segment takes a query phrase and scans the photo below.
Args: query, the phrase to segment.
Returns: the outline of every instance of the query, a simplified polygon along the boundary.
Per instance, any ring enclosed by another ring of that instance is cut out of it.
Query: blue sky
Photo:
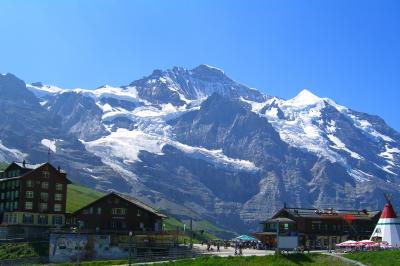
[[[94,88],[104,84],[117,85],[125,84],[151,73],[153,69],[164,69],[179,65],[190,69],[202,63],[222,68],[233,79],[272,95],[288,98],[295,96],[301,89],[306,88],[320,96],[329,97],[342,104],[357,110],[381,116],[395,129],[400,130],[399,106],[400,86],[400,1],[354,1],[350,0],[258,1],[172,1],[161,0],[157,1],[100,1],[32,1],[0,0],[0,73],[11,72],[28,82],[40,81],[66,88],[78,87]]]

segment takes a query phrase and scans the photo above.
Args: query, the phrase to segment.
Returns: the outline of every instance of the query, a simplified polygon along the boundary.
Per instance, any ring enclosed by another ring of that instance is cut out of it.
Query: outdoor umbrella
[[[235,238],[236,240],[247,241],[257,241],[257,239],[253,237],[246,235],[241,235]]]
[[[358,245],[362,246],[366,246],[375,245],[375,242],[370,240],[360,240],[362,241],[358,241],[357,244]]]
[[[336,246],[341,247],[352,247],[357,246],[357,242],[352,240],[348,240],[348,241],[343,242],[336,245]]]

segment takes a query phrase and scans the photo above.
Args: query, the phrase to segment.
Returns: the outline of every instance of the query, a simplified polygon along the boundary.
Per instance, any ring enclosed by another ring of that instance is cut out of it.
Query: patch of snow
[[[396,162],[397,162],[395,158],[398,155],[400,159],[400,149],[396,148],[397,147],[391,148],[387,143],[385,146],[385,151],[379,154],[379,156],[385,158],[388,163],[393,166],[397,166]]]
[[[82,141],[87,150],[102,158],[103,161],[114,169],[118,169],[119,173],[126,165],[140,160],[139,155],[140,151],[146,151],[155,154],[162,155],[162,149],[164,145],[168,144],[184,152],[190,157],[207,161],[218,167],[226,167],[250,171],[254,171],[258,170],[254,163],[244,160],[235,159],[228,157],[220,150],[209,150],[199,147],[193,147],[183,144],[160,135],[150,134],[137,130],[118,129],[116,132],[113,132],[109,135],[93,141],[87,142]]]
[[[202,147],[194,147],[177,142],[176,141],[172,142],[170,140],[169,144],[186,153],[190,157],[203,160],[209,162],[218,167],[240,169],[238,170],[257,171],[260,169],[254,165],[254,163],[246,160],[234,159],[227,156],[223,154],[222,150],[209,150]]]
[[[258,102],[252,101],[245,99],[242,97],[240,97],[240,100],[250,105],[252,109],[253,112],[258,113],[262,110],[261,109],[271,102],[270,100],[266,102]]]
[[[268,117],[276,119],[278,118],[278,108],[274,107],[270,109],[271,110],[266,111],[265,115]]]
[[[91,173],[93,172],[93,170],[89,168],[84,168],[82,169]]]
[[[349,175],[353,177],[355,180],[356,181],[362,183],[371,180],[367,176],[372,177],[372,175],[366,173],[360,170],[356,169],[352,169],[348,171]]]
[[[56,140],[42,139],[41,142],[41,144],[45,146],[51,150],[52,152],[56,153]]]
[[[141,150],[144,150],[156,154],[162,154],[162,147],[166,144],[159,137],[150,135],[140,131],[135,130],[131,131],[124,129],[119,128],[116,132],[112,132],[111,134],[96,140],[88,142],[84,142],[85,147],[90,151],[102,158],[107,158],[111,156],[115,158],[121,159],[128,163],[133,162],[139,160],[138,155]]]
[[[359,160],[363,159],[363,157],[359,155],[359,154],[353,151],[352,151],[346,147],[346,146],[340,139],[335,136],[331,134],[328,134],[327,136],[332,143],[334,143],[334,145],[330,147],[337,149],[345,151],[350,154],[350,156],[356,159],[360,159]]]
[[[326,128],[327,132],[330,133],[335,133],[336,131],[336,122],[334,120],[330,120],[332,121],[329,121],[328,126]]]
[[[375,163],[374,164],[377,168],[381,169],[386,172],[392,175],[393,175],[397,176],[398,175],[389,169],[392,168],[392,166],[390,165],[385,166],[381,166]]]
[[[86,96],[92,97],[98,100],[102,98],[111,98],[133,102],[143,102],[138,96],[138,95],[137,91],[135,87],[127,87],[126,89],[119,87],[113,87],[106,85],[104,86],[94,90],[78,89],[69,90],[65,90],[61,93],[68,92],[73,92],[85,95]]]
[[[291,99],[287,101],[287,105],[288,104],[293,106],[302,107],[310,105],[316,105],[321,103],[322,101],[323,103],[323,99],[315,95],[309,91],[305,89],[303,89],[298,95]]]
[[[368,134],[376,138],[376,139],[380,139],[379,138],[387,142],[396,142],[391,138],[383,134],[382,134],[376,130],[375,129],[370,123],[369,121],[360,119],[353,114],[348,114],[349,117],[354,121],[354,125]]]
[[[3,145],[1,139],[0,142],[0,161],[4,162],[17,161],[21,161],[27,157],[29,155],[27,154],[22,152],[17,149],[9,148]]]
[[[205,64],[202,64],[208,68],[216,70],[224,74],[225,73],[222,69],[215,67]]]
[[[50,85],[44,85],[40,87],[38,86],[34,86],[31,84],[26,84],[26,88],[32,92],[38,97],[41,97],[52,94],[56,94],[61,92],[64,90],[56,86]]]

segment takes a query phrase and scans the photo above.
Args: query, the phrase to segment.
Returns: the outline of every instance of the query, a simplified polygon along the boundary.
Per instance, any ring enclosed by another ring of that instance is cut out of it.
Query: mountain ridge
[[[67,90],[39,83],[27,84],[17,82],[24,95],[14,102],[13,85],[0,80],[0,91],[6,89],[12,98],[0,98],[0,103],[7,104],[8,117],[0,115],[0,157],[9,160],[22,157],[28,160],[44,159],[47,149],[43,143],[51,143],[55,146],[54,161],[67,166],[72,178],[82,183],[104,190],[113,189],[134,195],[147,202],[161,207],[179,218],[195,217],[238,231],[256,230],[259,221],[267,218],[286,203],[299,207],[367,208],[378,209],[383,202],[380,194],[388,191],[399,197],[400,151],[400,134],[385,123],[381,118],[352,110],[329,99],[319,97],[307,90],[301,91],[296,97],[287,100],[265,94],[236,82],[219,69],[204,65],[191,70],[175,67],[169,70],[156,70],[148,76],[119,87],[102,86],[94,90],[75,89]],[[33,132],[25,143],[17,143],[24,134],[18,134],[17,127],[23,132]],[[16,111],[23,101],[27,101],[25,117]]]

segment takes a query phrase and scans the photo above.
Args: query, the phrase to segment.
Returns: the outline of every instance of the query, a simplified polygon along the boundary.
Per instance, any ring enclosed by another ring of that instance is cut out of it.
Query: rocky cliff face
[[[220,69],[202,65],[191,70],[176,67],[167,71],[156,70],[149,76],[120,87],[103,86],[95,90],[65,90],[40,83],[28,84],[9,74],[0,76],[0,159],[9,161],[25,159],[33,163],[46,160],[49,146],[53,150],[51,160],[67,169],[72,179],[105,190],[112,189],[132,194],[181,218],[205,219],[223,227],[238,231],[257,230],[259,221],[267,218],[286,202],[289,206],[379,209],[383,203],[382,192],[393,192],[395,202],[399,203],[400,145],[400,134],[388,126],[381,118],[354,111],[325,98],[320,98],[305,90],[293,99],[285,100],[261,93],[232,80]]]

